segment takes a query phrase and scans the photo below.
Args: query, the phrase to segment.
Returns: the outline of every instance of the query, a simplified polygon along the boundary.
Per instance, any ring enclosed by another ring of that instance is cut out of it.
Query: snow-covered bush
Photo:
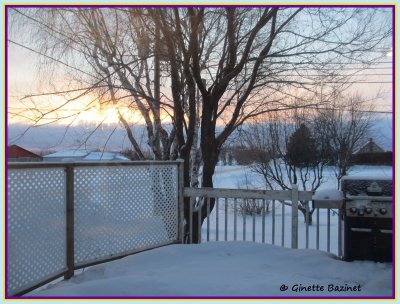
[[[265,201],[264,205],[263,200],[255,199],[249,199],[247,200],[241,200],[237,202],[236,207],[236,211],[240,213],[240,214],[244,216],[247,215],[261,215],[266,214],[270,212],[270,202],[269,200]]]

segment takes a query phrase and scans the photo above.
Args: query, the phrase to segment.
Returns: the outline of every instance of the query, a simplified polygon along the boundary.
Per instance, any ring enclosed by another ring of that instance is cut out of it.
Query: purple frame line
[[[4,95],[4,112],[5,120],[4,136],[5,142],[4,147],[5,151],[4,156],[4,166],[5,170],[4,175],[4,223],[5,227],[4,231],[5,259],[4,264],[5,269],[4,272],[5,276],[4,281],[4,286],[5,296],[7,296],[8,278],[8,199],[8,160],[8,145],[8,49],[7,45],[8,39],[8,14],[7,7],[5,7],[5,12],[4,27],[5,31],[4,54]]]
[[[392,202],[392,215],[392,281],[392,297],[395,298],[396,294],[396,264],[396,211],[396,174],[395,170],[396,164],[396,132],[395,130],[396,112],[396,61],[396,8],[395,5],[392,10],[392,20],[393,24],[392,29],[392,90],[392,197],[394,197],[394,202]]]
[[[4,77],[5,111],[5,126],[4,130],[5,134],[5,143],[4,148],[8,143],[8,51],[7,45],[8,37],[8,9],[13,7],[26,8],[49,8],[56,7],[60,8],[67,7],[96,7],[101,8],[124,7],[160,8],[185,7],[210,7],[214,8],[231,6],[238,7],[300,7],[331,7],[388,8],[392,8],[392,18],[393,26],[392,31],[393,35],[392,46],[393,50],[392,53],[396,54],[396,15],[396,4],[380,4],[372,5],[368,4],[362,5],[338,5],[319,5],[315,4],[281,5],[278,4],[264,5],[259,4],[255,5],[211,5],[206,4],[194,5],[186,5],[182,4],[172,5],[130,5],[126,4],[118,5],[117,4],[95,5],[90,4],[84,5],[50,5],[46,4],[40,5],[29,5],[7,4],[5,7],[5,17],[4,21],[5,37],[4,49],[5,73]],[[5,148],[4,162],[5,170],[5,202],[4,207],[5,227],[4,231],[5,239],[5,278],[4,283],[6,299],[151,299],[155,300],[168,299],[186,299],[190,300],[201,299],[239,299],[237,300],[248,299],[258,300],[265,299],[347,299],[351,300],[360,299],[394,299],[396,294],[395,273],[395,267],[396,263],[395,254],[395,234],[392,238],[392,254],[393,258],[392,265],[392,295],[383,297],[376,296],[350,297],[307,297],[303,296],[295,297],[278,297],[266,296],[244,297],[240,296],[236,297],[223,297],[219,296],[215,297],[210,296],[200,297],[191,296],[189,297],[172,297],[174,296],[158,297],[147,296],[139,297],[101,297],[97,296],[69,297],[45,297],[23,296],[21,297],[9,296],[7,292],[8,280],[8,219],[8,206],[7,202],[8,192],[8,165],[8,149]],[[392,192],[395,197],[396,191],[396,176],[395,167],[396,161],[395,157],[396,147],[395,129],[396,91],[396,78],[395,74],[396,70],[396,55],[392,55],[392,60],[392,158],[392,176],[393,180],[392,187]],[[392,217],[392,227],[396,228],[395,224],[396,222],[395,217]],[[395,204],[392,204],[392,214],[395,214]]]
[[[173,4],[166,5],[162,4],[102,4],[80,4],[76,5],[70,4],[63,4],[59,5],[55,4],[41,4],[37,5],[33,4],[9,4],[5,5],[6,9],[15,7],[22,8],[65,8],[69,7],[96,8],[111,8],[115,7],[124,8],[129,8],[133,7],[142,8],[170,8],[201,7],[213,8],[236,7],[251,8],[274,7],[283,7],[287,8],[294,7],[299,7],[318,8],[322,7],[327,8],[340,8],[344,7],[355,8],[393,8],[396,6],[393,4],[374,4],[376,5],[365,3],[367,4],[329,4],[325,5],[321,4],[284,4],[282,5],[273,3],[268,5],[256,4],[235,4],[231,5],[227,4],[201,4],[201,3],[197,5]]]

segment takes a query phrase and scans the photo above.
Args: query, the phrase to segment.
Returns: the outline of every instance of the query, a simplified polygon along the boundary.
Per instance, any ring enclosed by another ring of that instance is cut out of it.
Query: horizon
[[[19,123],[15,124],[10,124],[7,128],[7,145],[15,144],[27,149],[38,152],[46,151],[77,150],[81,149],[92,150],[100,149],[106,151],[122,151],[131,148],[131,144],[123,127],[117,124],[102,124],[96,129],[94,124],[88,124],[65,127],[64,125],[51,125],[39,127],[34,127],[24,124]],[[368,138],[373,138],[374,142],[376,143],[386,151],[393,151],[394,143],[394,139],[393,135],[394,131],[394,122],[392,114],[385,114],[371,120],[371,131]],[[131,127],[132,132],[138,139],[139,144],[146,149],[149,149],[147,142],[146,125],[136,125]]]

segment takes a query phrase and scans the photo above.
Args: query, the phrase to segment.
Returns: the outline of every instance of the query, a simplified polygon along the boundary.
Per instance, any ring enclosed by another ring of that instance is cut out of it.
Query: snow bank
[[[332,255],[314,250],[293,250],[270,245],[247,242],[212,242],[198,245],[173,245],[144,252],[111,262],[91,267],[68,281],[64,281],[54,284],[43,290],[30,293],[28,296],[68,296],[72,297],[83,296],[139,297],[143,296],[162,297],[303,297],[341,297],[392,296],[392,265],[388,263],[377,263],[366,261],[346,262],[335,259]]]

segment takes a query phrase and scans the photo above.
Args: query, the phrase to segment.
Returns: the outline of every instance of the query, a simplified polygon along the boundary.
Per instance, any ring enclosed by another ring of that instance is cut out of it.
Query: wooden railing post
[[[178,178],[177,184],[178,182],[178,240],[180,240],[182,244],[183,242],[184,244],[184,160],[182,159],[178,159],[178,170],[177,174]]]
[[[64,279],[70,279],[74,274],[74,165],[69,163],[66,167],[66,228],[66,247],[67,271],[64,276]]]
[[[341,257],[343,256],[343,237],[342,232],[343,234],[342,225],[342,208],[343,207],[339,206],[338,211],[338,256]]]
[[[291,246],[294,250],[298,248],[298,206],[299,196],[298,187],[296,184],[292,184],[292,194],[291,198],[292,202],[292,221],[291,242]]]

